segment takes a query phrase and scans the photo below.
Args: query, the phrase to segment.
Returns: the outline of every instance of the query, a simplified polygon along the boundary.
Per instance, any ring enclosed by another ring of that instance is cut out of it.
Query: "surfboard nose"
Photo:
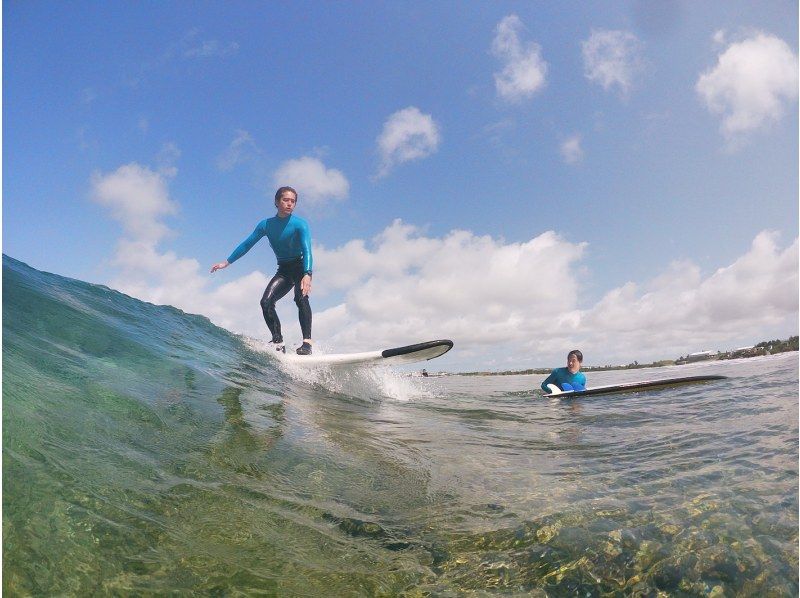
[[[448,351],[454,346],[452,340],[442,339],[389,349],[382,351],[382,357],[387,358],[413,354],[418,357],[428,360],[442,355]]]

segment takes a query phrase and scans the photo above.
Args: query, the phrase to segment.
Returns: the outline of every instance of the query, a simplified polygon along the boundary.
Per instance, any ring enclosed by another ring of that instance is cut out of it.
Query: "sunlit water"
[[[150,595],[154,594],[330,596],[580,595],[797,596],[798,588],[798,353],[742,360],[588,375],[590,386],[681,375],[724,374],[730,379],[714,383],[582,400],[543,399],[532,393],[544,376],[412,377],[391,370],[283,371],[253,344],[178,310],[146,304],[101,287],[44,274],[3,257],[3,587],[6,595]]]

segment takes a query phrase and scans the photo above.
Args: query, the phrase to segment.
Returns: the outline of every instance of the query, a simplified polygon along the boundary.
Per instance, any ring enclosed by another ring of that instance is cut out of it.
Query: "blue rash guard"
[[[263,220],[258,224],[253,232],[232,252],[226,261],[233,263],[245,254],[262,238],[266,236],[276,256],[278,264],[295,261],[302,258],[303,264],[303,272],[311,274],[313,262],[311,248],[311,237],[307,222],[291,213],[287,218],[281,218],[277,216]]]
[[[541,386],[542,390],[548,393],[551,391],[547,386],[549,384],[554,384],[563,390],[563,384],[568,383],[574,387],[577,383],[585,388],[586,382],[585,375],[580,371],[574,374],[570,373],[566,367],[555,368],[548,377],[542,382]]]

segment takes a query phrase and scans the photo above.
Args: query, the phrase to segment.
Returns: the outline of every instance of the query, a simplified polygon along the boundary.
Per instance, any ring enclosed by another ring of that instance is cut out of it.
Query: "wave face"
[[[581,402],[531,398],[542,377],[522,376],[420,378],[380,369],[283,370],[254,343],[212,325],[206,318],[139,301],[107,288],[40,272],[3,256],[3,590],[10,595],[150,595],[155,594],[331,596],[508,594],[515,595],[656,595],[797,595],[798,497],[797,354],[672,368],[591,374],[589,384],[614,384],[641,378],[721,373],[731,378],[718,384],[670,389]]]

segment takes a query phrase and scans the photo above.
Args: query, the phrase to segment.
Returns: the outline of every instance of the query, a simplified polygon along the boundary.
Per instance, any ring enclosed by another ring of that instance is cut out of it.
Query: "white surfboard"
[[[441,356],[452,348],[453,342],[449,340],[436,340],[406,346],[381,350],[357,353],[297,355],[293,352],[282,353],[274,352],[275,356],[281,361],[295,365],[322,366],[353,365],[390,365],[406,364],[429,360]]]
[[[658,390],[669,387],[715,381],[726,379],[726,376],[718,375],[704,375],[700,376],[693,376],[636,382],[590,388],[582,391],[562,391],[555,384],[547,384],[550,392],[542,397],[575,398],[597,395],[625,393]]]

